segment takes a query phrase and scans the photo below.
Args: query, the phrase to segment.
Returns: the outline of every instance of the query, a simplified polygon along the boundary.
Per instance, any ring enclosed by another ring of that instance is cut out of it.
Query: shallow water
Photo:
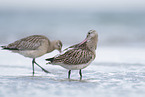
[[[26,97],[30,96],[34,97],[47,96],[55,97],[59,96],[70,97],[76,96],[77,97],[83,96],[86,97],[90,96],[107,97],[105,96],[114,97],[134,97],[138,96],[140,97],[145,94],[145,87],[144,89],[145,83],[145,71],[144,73],[145,66],[141,64],[130,64],[127,66],[125,66],[129,64],[116,64],[111,63],[111,65],[106,63],[98,63],[96,66],[94,62],[88,69],[83,70],[83,80],[79,81],[79,76],[77,71],[73,71],[72,74],[71,79],[69,80],[65,77],[67,77],[67,71],[61,68],[53,69],[48,69],[53,73],[49,74],[45,74],[38,70],[36,75],[35,76],[31,76],[31,74],[26,72],[26,74],[19,74],[21,73],[20,71],[18,75],[0,75],[0,96],[3,97]],[[11,68],[7,70],[18,70],[19,72],[19,68],[22,71],[26,69],[22,69],[18,67],[16,68],[9,67]],[[5,69],[6,68],[0,67],[1,69]],[[140,71],[136,70],[139,69]]]
[[[41,71],[39,68],[35,67],[35,76],[32,76],[31,71],[31,59],[27,58],[24,58],[23,56],[16,54],[11,53],[7,51],[0,51],[0,56],[1,60],[0,71],[0,97],[38,97],[42,96],[57,97],[89,97],[87,96],[96,97],[143,97],[145,94],[145,62],[143,62],[143,58],[141,57],[145,56],[145,53],[143,52],[143,48],[135,48],[131,50],[131,48],[106,48],[101,47],[103,48],[98,48],[97,57],[93,63],[89,66],[83,70],[82,69],[83,79],[79,81],[79,72],[77,71],[72,71],[71,78],[71,80],[67,79],[67,74],[68,70],[66,70],[63,68],[59,66],[45,65],[45,61],[44,59],[52,56],[59,52],[55,51],[42,57],[37,59],[36,61],[41,64],[41,65],[52,73],[48,74],[47,74]]]

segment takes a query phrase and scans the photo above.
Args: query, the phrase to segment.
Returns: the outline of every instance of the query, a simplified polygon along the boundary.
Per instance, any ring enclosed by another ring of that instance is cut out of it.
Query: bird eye
[[[58,47],[60,47],[60,44],[58,44]]]
[[[89,31],[88,34],[91,34]]]
[[[58,43],[58,47],[61,47],[61,45],[62,44]]]

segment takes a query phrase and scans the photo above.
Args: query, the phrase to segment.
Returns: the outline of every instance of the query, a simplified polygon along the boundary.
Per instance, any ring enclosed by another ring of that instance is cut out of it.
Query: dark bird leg
[[[43,70],[41,71],[44,71],[46,73],[50,73],[50,72],[46,70],[37,63],[36,62],[34,57],[32,63],[34,63],[39,67]]]
[[[34,77],[34,72],[35,74],[34,69],[34,61],[32,61],[32,68],[33,72],[32,73]],[[33,60],[34,60],[34,59],[33,58]]]
[[[79,72],[80,76],[80,80],[82,80],[82,75],[81,68]]]
[[[68,79],[70,79],[71,71],[70,69],[68,72]]]

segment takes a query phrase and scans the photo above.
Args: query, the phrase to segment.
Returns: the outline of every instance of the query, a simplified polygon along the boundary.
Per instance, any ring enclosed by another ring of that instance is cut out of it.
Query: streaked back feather
[[[33,35],[28,37],[15,41],[15,42],[8,45],[9,46],[5,46],[5,48],[10,49],[14,50],[12,49],[21,50],[34,50],[38,48],[41,44],[42,41],[44,40],[48,40],[48,41],[50,45],[50,42],[47,37],[40,35]]]

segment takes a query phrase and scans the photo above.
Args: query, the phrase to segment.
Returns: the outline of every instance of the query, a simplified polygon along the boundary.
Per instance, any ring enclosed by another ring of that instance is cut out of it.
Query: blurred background
[[[74,44],[80,42],[85,38],[88,31],[94,28],[99,34],[99,45],[102,46],[144,46],[145,44],[145,0],[22,0],[0,0],[0,44],[7,44],[13,42],[18,39],[29,36],[29,35],[38,34],[46,35],[50,40],[60,39],[65,45],[69,45]]]
[[[73,71],[71,77],[72,81],[67,79],[67,70],[59,66],[50,65],[46,65],[46,61],[43,59],[49,58],[59,53],[56,51],[52,52],[41,57],[36,60],[41,66],[51,72],[50,74],[46,74],[39,68],[35,66],[36,75],[32,77],[31,70],[31,65],[32,59],[28,58],[24,58],[22,55],[12,53],[6,50],[0,50],[0,97],[44,97],[48,96],[53,97],[94,97],[95,94],[98,97],[144,97],[145,93],[145,34],[145,0],[0,0],[0,46],[11,43],[19,39],[35,34],[46,35],[50,40],[54,40],[58,39],[62,41],[64,45],[63,48],[81,42],[85,38],[88,31],[92,29],[96,30],[99,34],[99,40],[98,47],[96,51],[96,59],[85,69],[83,69],[83,81],[78,80],[79,76],[78,71]]]

